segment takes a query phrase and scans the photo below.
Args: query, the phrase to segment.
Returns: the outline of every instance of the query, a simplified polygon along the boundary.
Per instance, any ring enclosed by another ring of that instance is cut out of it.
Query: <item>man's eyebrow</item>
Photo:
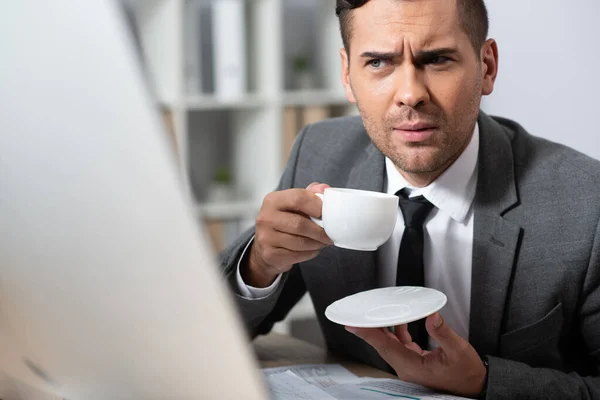
[[[389,59],[394,58],[401,57],[403,53],[401,52],[387,52],[369,51],[365,51],[367,52],[363,52],[360,56],[363,58],[384,59]]]
[[[443,47],[445,48],[440,48],[428,50],[422,50],[417,52],[415,58],[420,59],[435,57],[437,56],[450,55],[458,53],[458,49],[451,47]],[[402,57],[403,52],[388,52],[370,51],[366,51],[359,56],[363,58],[384,59],[391,59],[395,58]]]
[[[420,59],[436,57],[438,56],[451,55],[458,53],[458,49],[450,47],[444,47],[446,48],[442,48],[427,50],[418,51],[415,57],[415,58]]]

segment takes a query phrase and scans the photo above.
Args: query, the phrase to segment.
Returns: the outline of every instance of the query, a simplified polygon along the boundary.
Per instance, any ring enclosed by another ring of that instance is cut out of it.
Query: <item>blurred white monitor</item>
[[[239,399],[266,399],[262,377],[206,239],[197,223],[156,105],[149,93],[120,4],[110,0],[37,1],[5,1],[0,7],[0,310],[0,372],[27,385],[70,400]]]

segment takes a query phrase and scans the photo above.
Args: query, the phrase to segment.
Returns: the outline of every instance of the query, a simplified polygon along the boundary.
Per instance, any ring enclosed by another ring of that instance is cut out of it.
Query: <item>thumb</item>
[[[323,193],[325,189],[330,187],[329,185],[322,183],[316,182],[314,182],[310,184],[306,189],[314,193]]]
[[[451,357],[457,355],[463,351],[466,346],[468,346],[468,342],[459,335],[448,325],[445,322],[439,313],[435,313],[426,319],[426,328],[429,334],[439,345],[446,354]]]

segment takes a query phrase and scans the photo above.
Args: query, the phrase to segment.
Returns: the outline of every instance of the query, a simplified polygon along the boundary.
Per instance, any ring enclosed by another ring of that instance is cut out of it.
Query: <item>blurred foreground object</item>
[[[204,232],[199,232],[159,110],[151,100],[120,8],[116,2],[67,0],[60,2],[7,2],[0,12],[0,49],[2,56],[0,101],[3,126],[0,138],[0,370],[12,378],[55,395],[76,400],[137,399],[266,398],[257,369],[216,268]]]

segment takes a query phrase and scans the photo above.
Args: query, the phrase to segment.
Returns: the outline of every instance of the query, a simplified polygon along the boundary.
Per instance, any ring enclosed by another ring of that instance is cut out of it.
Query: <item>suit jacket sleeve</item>
[[[489,356],[489,367],[487,400],[508,399],[600,399],[600,241],[600,222],[596,232],[586,277],[584,282],[578,317],[577,321],[585,347],[593,363],[586,377],[573,372],[569,374],[546,368],[533,368],[523,363],[508,360]]]
[[[233,291],[239,311],[251,337],[268,333],[276,322],[283,320],[292,307],[302,298],[306,291],[298,266],[294,266],[288,273],[284,273],[279,284],[273,293],[266,297],[258,299],[252,299],[242,296],[237,289],[235,275],[238,262],[246,246],[255,234],[255,227],[252,227],[241,235],[234,243],[220,253],[219,257],[222,270]],[[276,190],[284,190],[293,188],[296,168],[304,137],[310,126],[306,126],[298,135],[290,154],[286,167]]]

